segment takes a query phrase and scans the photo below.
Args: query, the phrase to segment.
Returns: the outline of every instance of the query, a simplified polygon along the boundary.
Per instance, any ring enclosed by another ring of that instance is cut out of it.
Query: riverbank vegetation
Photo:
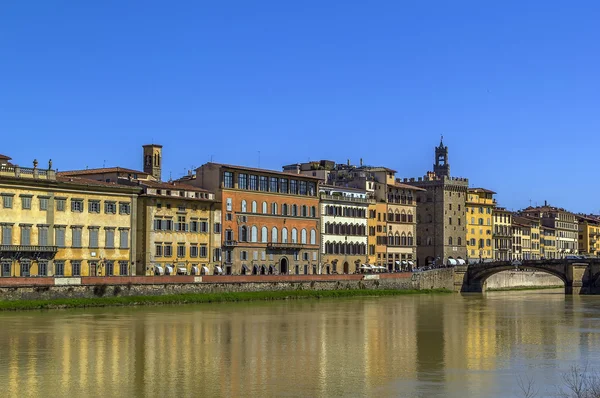
[[[328,290],[324,291],[304,290],[282,291],[238,292],[230,293],[226,292],[220,293],[190,293],[155,296],[123,296],[88,298],[67,298],[43,300],[26,300],[0,301],[0,311],[21,310],[53,309],[97,307],[122,306],[155,305],[180,304],[234,302],[284,300],[303,299],[366,297],[394,296],[416,294],[451,293],[448,289],[406,290],[381,290],[359,289],[349,289],[347,290]]]

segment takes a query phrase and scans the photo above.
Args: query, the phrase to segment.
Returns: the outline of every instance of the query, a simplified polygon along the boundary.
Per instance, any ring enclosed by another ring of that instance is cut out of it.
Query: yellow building
[[[214,194],[199,188],[175,182],[140,181],[139,184],[144,190],[138,205],[138,274],[206,274],[220,274],[221,262],[221,204],[215,201]]]
[[[496,203],[494,198],[495,192],[481,188],[469,188],[467,194],[467,199],[465,204],[467,228],[467,253],[470,261],[478,260],[481,261],[488,259],[494,259],[494,252],[492,243],[493,219],[493,214]]]
[[[523,256],[523,242],[522,244],[523,236],[523,225],[519,224],[520,223],[515,222],[514,217],[511,225],[512,231],[512,260],[522,260]]]
[[[556,229],[552,227],[542,225],[540,228],[540,254],[542,259],[556,259],[557,257],[556,233]]]
[[[50,161],[47,169],[39,169],[36,160],[33,168],[18,167],[5,161],[0,164],[0,220],[2,240],[0,248],[0,275],[4,277],[17,276],[105,276],[134,274],[136,238],[135,232],[138,188],[121,186],[116,184],[73,177],[56,176]]]
[[[64,177],[81,177],[133,187],[140,192],[139,201],[137,208],[137,243],[136,270],[139,275],[166,274],[218,274],[222,273],[221,242],[221,204],[216,202],[214,193],[181,182],[161,182],[162,158],[162,145],[143,145],[143,161],[144,171],[135,170],[119,167],[66,171],[58,174]]]
[[[496,207],[493,211],[493,222],[494,256],[495,260],[502,261],[508,261],[512,259],[512,213],[504,208]]]
[[[578,226],[579,230],[578,241],[579,253],[583,255],[594,256],[600,255],[600,220],[594,217],[590,216],[578,215],[577,218],[579,222]]]
[[[513,218],[515,223],[521,226],[522,234],[522,260],[539,260],[541,257],[541,223],[539,219],[535,218],[520,216],[514,216]]]

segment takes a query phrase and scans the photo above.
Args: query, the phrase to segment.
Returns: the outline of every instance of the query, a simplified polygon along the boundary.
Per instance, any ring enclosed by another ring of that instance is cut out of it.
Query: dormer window
[[[171,191],[169,190],[167,190],[166,193],[167,196],[171,196]]]
[[[162,195],[162,190],[158,189],[157,191],[157,195]]]

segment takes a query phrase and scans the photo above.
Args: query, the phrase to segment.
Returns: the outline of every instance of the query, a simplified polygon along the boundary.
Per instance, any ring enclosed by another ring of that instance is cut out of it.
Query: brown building
[[[465,261],[467,257],[467,247],[465,206],[467,197],[468,179],[464,178],[451,177],[448,159],[448,147],[441,142],[439,146],[435,148],[435,157],[434,172],[428,172],[425,177],[402,179],[403,183],[427,190],[417,194],[417,255],[420,266],[450,264],[455,264]]]
[[[223,232],[222,236],[223,262],[226,274],[265,274],[269,273],[292,274],[318,273],[319,268],[320,224],[319,213],[318,178],[292,173],[213,163],[208,163],[196,169],[195,174],[182,178],[181,182],[215,192],[217,201],[222,202]]]

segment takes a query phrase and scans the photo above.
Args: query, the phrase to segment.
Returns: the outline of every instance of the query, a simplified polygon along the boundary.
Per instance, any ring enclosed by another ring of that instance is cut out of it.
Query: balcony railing
[[[320,194],[321,199],[328,200],[339,201],[355,203],[370,204],[375,203],[375,199],[366,198],[350,197],[346,196],[330,195],[323,193]]]
[[[59,247],[56,246],[44,246],[22,245],[0,245],[0,252],[14,252],[37,253],[43,253],[41,252],[56,253]]]
[[[287,243],[279,242],[270,242],[266,244],[269,249],[280,249],[278,250],[285,249],[292,249],[299,250],[303,248],[305,244],[297,243],[291,243],[285,242]]]
[[[54,170],[48,170],[36,168],[29,168],[17,166],[7,165],[5,166],[0,166],[0,176],[14,177],[21,178],[34,178],[50,180],[56,180],[56,174]]]
[[[232,246],[237,246],[239,242],[231,240],[226,240],[223,245],[225,246],[234,247]]]

